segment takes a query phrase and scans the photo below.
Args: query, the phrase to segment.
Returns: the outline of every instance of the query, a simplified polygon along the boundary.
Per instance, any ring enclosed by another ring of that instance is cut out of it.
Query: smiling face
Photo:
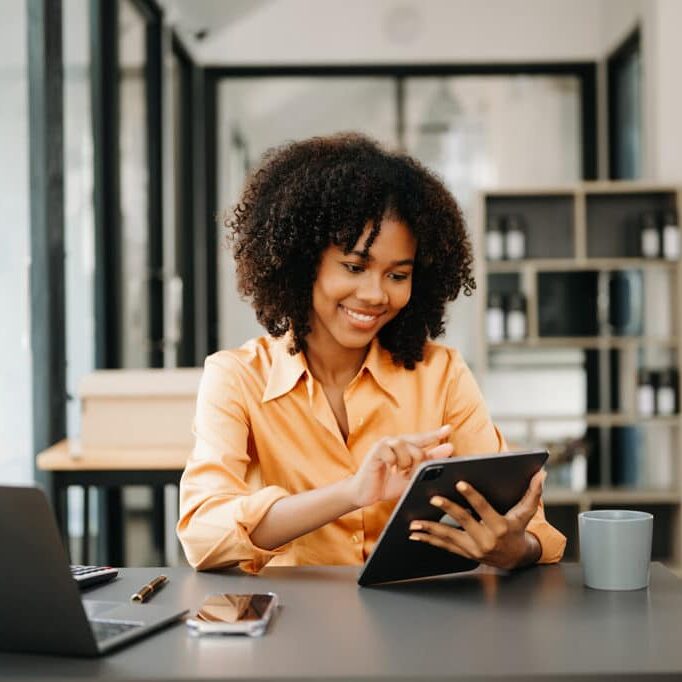
[[[333,344],[340,350],[356,350],[365,348],[385,325],[397,315],[409,303],[412,287],[412,274],[417,245],[415,238],[405,223],[396,218],[385,216],[378,234],[370,249],[368,258],[363,258],[362,252],[372,225],[370,221],[350,253],[345,255],[342,248],[331,245],[322,254],[319,269],[312,293],[311,332],[306,339],[309,345],[323,344],[328,351]]]

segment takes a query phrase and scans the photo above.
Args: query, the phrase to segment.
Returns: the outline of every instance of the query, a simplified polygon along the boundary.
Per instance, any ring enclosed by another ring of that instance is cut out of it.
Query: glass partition
[[[27,8],[25,2],[10,2],[3,5],[3,17],[0,23],[0,165],[0,211],[3,217],[2,244],[0,251],[0,308],[4,317],[0,330],[0,462],[0,482],[5,483],[26,483],[33,479],[32,448],[31,362],[30,340],[29,265],[30,252],[28,100],[27,47]]]
[[[93,199],[94,181],[89,45],[88,0],[65,0],[63,8],[64,92],[64,160],[66,305],[67,327],[67,389],[69,396],[67,411],[67,434],[75,438],[80,432],[80,411],[77,399],[79,382],[82,376],[94,368],[94,215]]]
[[[148,285],[148,266],[149,246],[148,235],[149,203],[147,143],[148,137],[145,67],[146,61],[146,21],[132,0],[121,0],[119,6],[120,165],[120,179],[122,266],[121,290],[122,324],[122,366],[129,368],[147,367],[149,354]]]

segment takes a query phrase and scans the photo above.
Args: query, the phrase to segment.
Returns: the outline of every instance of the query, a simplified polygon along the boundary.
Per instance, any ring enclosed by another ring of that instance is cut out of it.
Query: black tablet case
[[[409,526],[412,520],[440,520],[444,513],[428,501],[435,495],[441,495],[469,509],[469,504],[455,489],[456,482],[465,480],[479,491],[498,512],[504,514],[518,502],[526,491],[532,477],[544,464],[548,456],[545,450],[530,451],[435,460],[423,463],[414,474],[411,482],[401,497],[358,578],[358,583],[363,586],[386,582],[426,577],[471,570],[477,567],[479,563],[425,543],[409,540]],[[437,479],[429,480],[432,471],[440,466],[443,470]]]

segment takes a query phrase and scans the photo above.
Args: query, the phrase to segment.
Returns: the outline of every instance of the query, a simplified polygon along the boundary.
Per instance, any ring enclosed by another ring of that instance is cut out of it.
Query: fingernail
[[[468,488],[467,484],[463,481],[459,481],[456,485],[456,489],[460,492],[466,492]]]
[[[410,533],[409,538],[410,540],[419,541],[420,539],[417,534],[413,534],[415,533],[411,534]]]
[[[440,507],[443,505],[443,499],[439,497],[435,496],[431,498],[430,503],[435,506]]]
[[[410,530],[422,530],[423,528],[422,524],[418,522],[412,522],[410,525]]]

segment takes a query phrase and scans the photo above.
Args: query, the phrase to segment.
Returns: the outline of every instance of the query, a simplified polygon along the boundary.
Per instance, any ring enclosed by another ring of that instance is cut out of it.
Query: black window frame
[[[622,119],[620,107],[620,99],[618,89],[619,85],[618,74],[625,64],[629,62],[633,55],[641,54],[641,29],[638,25],[616,48],[607,58],[607,109],[608,131],[608,176],[610,180],[633,179],[622,167],[620,151],[623,146],[622,141],[623,131],[619,123]],[[640,162],[640,176],[642,170]],[[641,109],[642,102],[638,103]]]
[[[27,3],[29,110],[30,226],[30,299],[32,408],[33,472],[35,479],[45,485],[48,476],[36,467],[35,455],[66,436],[67,409],[66,362],[65,244],[64,223],[65,208],[64,171],[62,0],[33,0]]]
[[[204,98],[206,135],[204,156],[206,178],[213,179],[205,188],[205,220],[207,225],[214,227],[221,208],[217,205],[217,158],[216,153],[218,138],[217,88],[222,79],[296,77],[344,78],[361,77],[391,77],[395,79],[397,123],[396,138],[400,142],[404,136],[404,79],[419,77],[536,75],[541,76],[576,76],[580,82],[582,149],[582,176],[584,180],[596,180],[598,176],[597,128],[598,124],[597,62],[520,62],[515,63],[488,63],[390,64],[380,65],[374,64],[348,65],[209,66],[204,69]],[[204,241],[209,257],[206,264],[205,299],[201,298],[202,293],[198,288],[196,304],[206,307],[206,346],[204,355],[218,350],[217,269],[216,229],[208,229]]]

